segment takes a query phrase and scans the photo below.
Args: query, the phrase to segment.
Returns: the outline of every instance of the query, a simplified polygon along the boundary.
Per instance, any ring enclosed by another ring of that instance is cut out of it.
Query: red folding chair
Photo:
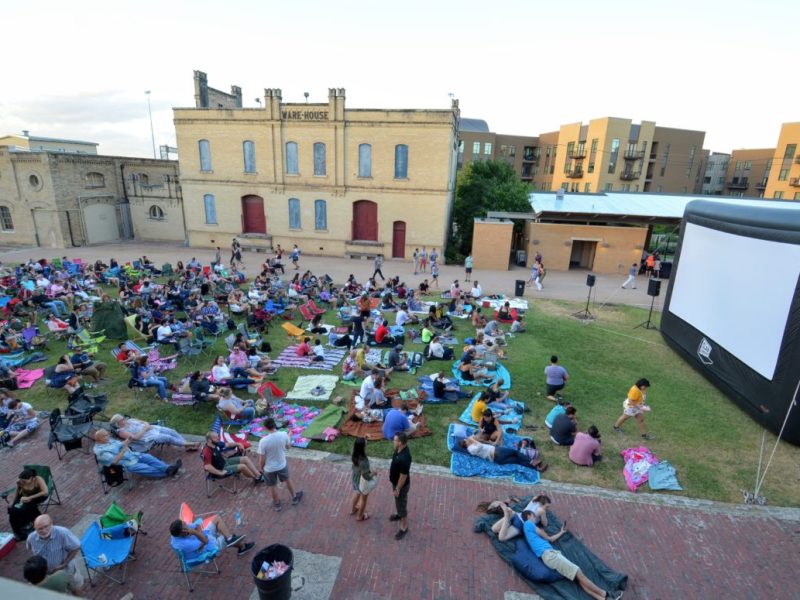
[[[303,321],[312,321],[316,315],[312,314],[308,306],[304,305],[300,305],[299,308]]]
[[[307,304],[307,305],[312,313],[319,315],[323,314],[327,311],[318,307],[317,307],[313,300],[314,299],[310,299]]]

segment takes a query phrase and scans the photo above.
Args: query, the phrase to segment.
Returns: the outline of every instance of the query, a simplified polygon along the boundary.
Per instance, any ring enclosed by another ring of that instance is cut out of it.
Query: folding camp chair
[[[97,575],[101,575],[116,583],[121,585],[125,583],[128,562],[135,559],[135,547],[139,533],[146,534],[140,529],[142,512],[134,516],[126,515],[116,503],[112,503],[105,515],[101,517],[100,522],[93,522],[81,540],[81,551],[92,588],[96,585]],[[107,572],[115,566],[121,567],[121,576],[119,580],[115,578]],[[120,522],[121,517],[128,519]]]
[[[207,552],[193,558],[188,558],[178,549],[172,548],[178,558],[180,565],[180,572],[184,574],[189,591],[193,592],[194,586],[189,576],[191,572],[197,573],[198,577],[195,581],[203,574],[212,575],[219,575],[221,571],[216,559],[220,552],[219,547],[213,551]],[[213,565],[213,570],[207,569],[204,570],[197,568],[203,565],[209,565]]]
[[[83,413],[71,415],[62,415],[60,409],[56,408],[51,413],[49,419],[51,430],[48,442],[48,448],[55,446],[60,461],[70,450],[77,449],[82,449],[83,438],[88,437],[88,433],[93,426],[92,419],[92,413]]]
[[[264,307],[267,312],[273,313],[278,315],[282,315],[285,311],[283,306],[275,303],[273,299],[268,299]]]
[[[167,277],[173,277],[175,274],[173,267],[170,263],[164,263],[162,266],[161,273],[162,271],[162,276]]]
[[[50,467],[46,465],[24,465],[23,470],[31,469],[46,482],[48,494],[44,501],[40,503],[39,508],[42,513],[46,513],[50,505],[61,505],[62,503],[55,483],[52,477],[52,473]],[[10,505],[9,498],[13,496],[17,487],[13,487],[1,493],[0,496]]]
[[[134,341],[138,340],[147,341],[147,336],[142,333],[136,329],[134,325],[136,316],[137,315],[133,314],[125,317],[124,319],[129,339]]]
[[[37,326],[33,325],[25,328],[21,331],[26,348],[29,350],[42,348],[47,350],[47,341],[46,336],[42,334]]]
[[[237,326],[237,331],[242,334],[247,341],[249,345],[258,345],[260,341],[260,337],[256,334],[255,335],[248,330],[246,323],[239,323]]]
[[[325,313],[327,309],[324,309],[317,307],[313,300],[314,299],[309,299],[307,305],[311,312],[316,315],[320,315]]]
[[[186,337],[178,337],[178,355],[189,357],[192,361],[192,365],[196,364],[197,359],[204,350],[202,343],[196,343]]]
[[[76,337],[82,342],[84,346],[96,346],[102,343],[107,338],[104,334],[105,330],[90,332],[85,328],[83,328],[76,333]]]
[[[313,314],[307,305],[300,305],[299,310],[302,318],[301,320],[301,324],[306,321],[312,321],[316,315]]]
[[[305,331],[299,327],[289,322],[284,322],[281,326],[286,332],[288,336],[296,341],[306,335]]]
[[[198,346],[202,354],[209,355],[214,345],[215,341],[206,337],[202,327],[195,327],[192,331],[193,334],[192,339],[194,344]]]
[[[238,482],[240,475],[238,472],[228,473],[222,476],[218,476],[208,472],[206,472],[206,488],[207,498],[211,497],[215,491],[214,484],[216,484],[216,488],[220,488],[224,489],[232,494],[238,494]],[[230,478],[233,482],[232,487],[225,484]]]
[[[77,395],[69,397],[68,406],[64,413],[66,417],[88,415],[90,420],[96,415],[103,413],[108,403],[108,394],[102,394],[90,395],[82,392]]]

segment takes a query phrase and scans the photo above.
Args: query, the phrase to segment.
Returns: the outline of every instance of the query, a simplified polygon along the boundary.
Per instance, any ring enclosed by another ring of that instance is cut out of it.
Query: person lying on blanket
[[[515,498],[510,498],[506,501],[496,500],[490,503],[482,503],[478,504],[478,511],[490,514],[499,514],[503,517],[492,526],[492,531],[497,534],[499,541],[507,541],[522,534],[524,524],[520,513],[515,512],[509,505],[518,504],[519,500]],[[522,512],[529,511],[534,514],[535,523],[543,527],[547,527],[548,523],[546,514],[552,503],[550,498],[544,494],[538,494],[526,505]]]
[[[565,524],[558,533],[552,536],[548,535],[544,529],[535,523],[535,515],[529,511],[524,511],[522,515],[524,536],[533,553],[542,560],[545,565],[556,571],[569,580],[574,581],[592,598],[596,600],[603,600],[607,598],[618,600],[622,597],[622,592],[613,593],[607,592],[599,587],[584,574],[577,565],[566,559],[560,551],[554,549],[551,543],[561,538],[567,532]]]
[[[461,447],[467,450],[467,452],[473,456],[484,459],[499,465],[512,464],[535,469],[540,472],[546,471],[548,467],[537,454],[536,458],[530,459],[527,453],[522,453],[516,449],[493,445],[480,442],[473,438],[466,438],[460,441]]]

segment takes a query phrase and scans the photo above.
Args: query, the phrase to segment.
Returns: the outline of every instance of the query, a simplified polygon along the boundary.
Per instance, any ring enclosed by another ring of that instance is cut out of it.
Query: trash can
[[[290,600],[292,593],[293,552],[288,546],[278,544],[274,544],[260,550],[252,560],[251,569],[260,600]],[[259,572],[264,562],[270,563],[276,561],[281,561],[287,564],[288,568],[284,573],[273,579],[260,579],[256,576]]]
[[[520,297],[524,296],[526,282],[523,280],[516,280],[515,283],[515,295],[516,297]]]

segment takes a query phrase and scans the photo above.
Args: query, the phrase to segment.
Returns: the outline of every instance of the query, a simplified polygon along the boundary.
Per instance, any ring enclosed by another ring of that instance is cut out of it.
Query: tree
[[[519,176],[507,162],[492,160],[471,162],[460,172],[457,179],[453,221],[455,230],[451,240],[452,250],[464,256],[471,251],[474,219],[486,217],[488,211],[531,212],[529,197],[532,189],[527,183],[520,181]]]

